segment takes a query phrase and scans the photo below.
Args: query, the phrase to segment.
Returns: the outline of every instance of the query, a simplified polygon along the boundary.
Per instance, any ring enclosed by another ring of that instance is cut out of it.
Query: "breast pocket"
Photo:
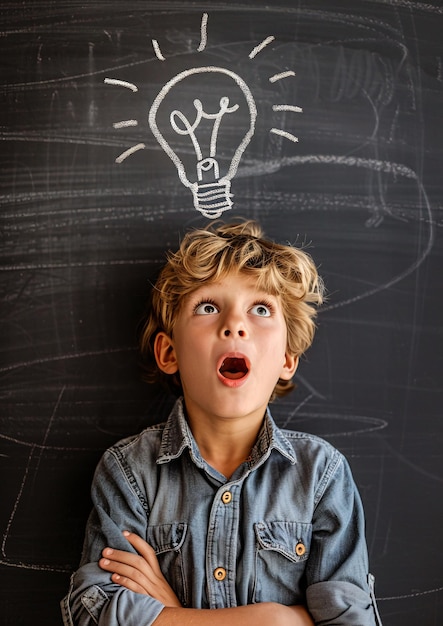
[[[256,540],[256,563],[254,601],[259,602],[273,601],[288,605],[298,603],[304,600],[304,585],[302,579],[304,574],[306,562],[309,556],[312,532],[312,524],[289,521],[264,521],[254,524],[254,528]]]
[[[183,566],[183,552],[182,548],[184,543],[187,531],[187,524],[183,523],[175,523],[149,526],[147,532],[147,541],[155,551],[163,574],[170,585],[176,594],[183,606],[187,606],[188,596],[186,585],[186,579]]]

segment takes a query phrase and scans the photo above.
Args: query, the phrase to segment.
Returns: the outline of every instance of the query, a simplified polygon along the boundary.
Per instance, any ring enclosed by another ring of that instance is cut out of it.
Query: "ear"
[[[174,345],[172,340],[165,332],[160,332],[155,336],[154,347],[154,354],[157,365],[161,371],[167,374],[175,374],[178,370],[178,364]]]
[[[294,375],[297,369],[299,361],[299,357],[297,356],[286,353],[285,356],[285,362],[282,369],[280,376],[281,380],[290,380]]]

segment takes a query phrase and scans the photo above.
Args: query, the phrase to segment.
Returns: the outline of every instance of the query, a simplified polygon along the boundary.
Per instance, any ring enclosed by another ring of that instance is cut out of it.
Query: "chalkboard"
[[[348,456],[364,501],[371,563],[384,626],[438,626],[443,620],[443,422],[441,418],[442,360],[442,153],[443,9],[439,0],[301,0],[222,2],[147,1],[41,2],[3,2],[1,14],[1,267],[2,333],[0,451],[1,483],[0,623],[4,625],[61,624],[58,603],[79,560],[93,469],[103,450],[117,440],[164,418],[172,400],[141,381],[136,336],[150,287],[167,250],[176,247],[184,231],[219,216],[256,218],[271,238],[308,246],[326,282],[329,297],[320,314],[317,339],[299,369],[297,392],[273,406],[279,425],[320,434]],[[208,153],[199,176],[212,194],[208,207],[193,181],[185,184],[183,170],[195,154],[193,121],[198,112],[218,111],[217,159]],[[174,160],[159,135],[169,115],[153,116],[162,103],[170,102],[175,142],[184,152]],[[213,189],[216,166],[232,174],[226,189]],[[243,99],[235,112],[235,93],[239,88]]]

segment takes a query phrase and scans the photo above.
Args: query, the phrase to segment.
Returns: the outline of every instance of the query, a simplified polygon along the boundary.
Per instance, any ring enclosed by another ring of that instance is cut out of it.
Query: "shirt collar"
[[[160,450],[157,460],[159,464],[166,463],[181,456],[184,450],[188,449],[195,464],[200,467],[205,467],[206,463],[202,457],[187,422],[184,411],[183,398],[178,398],[169,416],[164,428]],[[292,464],[297,463],[296,455],[292,445],[275,423],[268,407],[262,428],[248,460],[250,469],[262,464],[269,456],[273,449],[277,451]]]

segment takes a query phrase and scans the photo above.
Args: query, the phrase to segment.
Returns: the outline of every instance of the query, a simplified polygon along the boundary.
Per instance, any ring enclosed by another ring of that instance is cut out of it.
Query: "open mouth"
[[[245,359],[241,357],[225,357],[219,369],[220,374],[225,378],[231,380],[237,380],[241,379],[247,375],[249,370],[247,365]]]

